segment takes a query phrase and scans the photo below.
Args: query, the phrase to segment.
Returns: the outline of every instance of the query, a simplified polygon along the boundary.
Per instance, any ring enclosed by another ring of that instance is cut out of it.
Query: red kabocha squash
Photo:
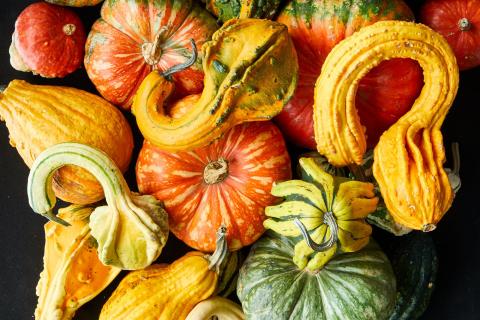
[[[84,54],[84,48],[86,37],[83,25],[78,16],[72,10],[43,2],[39,2],[30,5],[22,11],[16,21],[10,49],[10,61],[12,66],[19,71],[32,72],[40,75],[44,77],[63,77],[73,72],[81,66]]]
[[[354,1],[344,0],[315,0],[305,1],[293,0],[280,13],[278,21],[287,25],[298,55],[299,69],[298,85],[294,96],[275,120],[286,137],[297,145],[311,149],[316,149],[313,125],[313,111],[314,87],[326,57],[335,45],[363,27],[381,20],[414,20],[413,13],[402,0],[379,0],[375,1],[363,0]],[[382,132],[385,130],[410,108],[423,86],[423,74],[421,68],[415,61],[408,59],[393,59],[382,63],[363,78],[357,93],[357,107],[362,123],[366,127],[369,145],[374,146]]]
[[[454,51],[460,70],[466,70],[480,65],[480,0],[431,0],[425,2],[420,12],[421,22],[427,25],[444,36]]]
[[[152,194],[158,199],[163,201],[169,216],[170,230],[180,239],[195,249],[211,253],[215,248],[216,231],[223,223],[227,228],[227,238],[230,250],[235,250],[252,243],[259,238],[264,231],[263,223],[265,219],[264,208],[274,203],[277,199],[270,194],[272,183],[290,179],[291,175],[290,159],[282,135],[276,126],[271,121],[246,123],[236,126],[210,145],[193,151],[175,153],[163,151],[146,141],[140,153],[136,168],[138,186],[141,193]]]
[[[141,1],[135,0],[106,0],[101,9],[101,18],[95,22],[88,37],[86,46],[85,65],[88,75],[100,93],[109,101],[126,109],[130,108],[135,93],[142,80],[154,69],[165,70],[172,66],[185,62],[191,55],[191,38],[199,48],[208,40],[217,28],[215,19],[204,9],[192,0]],[[203,72],[199,60],[194,65],[172,76],[176,86],[176,93],[181,96],[201,92],[203,85]]]

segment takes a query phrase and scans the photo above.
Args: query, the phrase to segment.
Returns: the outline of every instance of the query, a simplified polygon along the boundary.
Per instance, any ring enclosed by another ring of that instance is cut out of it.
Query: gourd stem
[[[453,164],[452,174],[453,172],[455,175],[459,175],[460,167],[460,159],[459,144],[458,142],[454,142],[451,146],[452,150]]]
[[[186,61],[183,63],[173,66],[162,73],[163,78],[164,77],[168,77],[175,73],[186,69],[193,65],[197,59],[198,54],[196,45],[194,39],[190,39],[190,41],[192,48],[192,54],[190,58]]]
[[[461,31],[467,31],[471,29],[471,22],[466,18],[462,18],[458,21],[458,25]]]
[[[331,248],[338,240],[338,226],[334,216],[332,212],[326,212],[324,215],[324,223],[329,227],[331,234],[330,238],[326,241],[320,244],[316,243],[311,237],[308,232],[304,224],[297,218],[294,219],[294,222],[300,230],[304,239],[309,247],[317,252],[322,252],[327,250]]]
[[[220,272],[220,267],[222,263],[226,257],[228,253],[228,248],[226,238],[226,232],[227,230],[225,225],[222,225],[218,230],[216,234],[216,248],[214,252],[211,256],[206,256],[210,263],[208,268],[211,270],[214,269],[217,274]]]
[[[207,164],[204,169],[203,175],[203,179],[206,184],[214,184],[222,182],[228,176],[229,170],[228,163],[225,159],[221,158],[211,162]]]
[[[348,167],[351,173],[354,175],[355,179],[356,180],[364,182],[367,182],[367,179],[362,168],[359,165],[355,164],[349,164]]]

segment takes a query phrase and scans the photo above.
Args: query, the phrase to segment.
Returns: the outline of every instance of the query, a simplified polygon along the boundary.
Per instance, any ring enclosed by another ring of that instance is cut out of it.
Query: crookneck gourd
[[[139,269],[147,267],[159,256],[168,236],[168,229],[167,214],[160,202],[150,195],[139,196],[131,192],[122,174],[111,159],[105,153],[86,145],[75,143],[64,143],[50,147],[39,155],[33,165],[28,178],[28,196],[30,205],[33,210],[51,220],[67,226],[69,224],[52,213],[52,209],[55,205],[56,199],[51,187],[52,175],[57,169],[65,165],[74,165],[84,168],[94,175],[101,184],[105,194],[107,205],[97,207],[91,215],[89,225],[91,229],[91,233],[98,243],[98,254],[101,261],[105,264],[129,270]]]
[[[95,207],[72,205],[66,208],[60,209],[58,216],[72,225],[68,228],[53,222],[45,224],[45,236],[44,269],[41,274],[37,289],[38,303],[35,313],[35,320],[68,320],[73,318],[75,313],[81,306],[95,297],[120,273],[121,269],[105,265],[98,259],[95,240],[92,236],[88,225],[89,217]]]
[[[411,58],[418,61],[424,72],[424,87],[411,109],[386,131],[382,135],[375,149],[373,171],[388,209],[396,221],[410,228],[428,231],[432,230],[453,202],[453,192],[443,165],[445,158],[442,136],[440,128],[457,92],[459,79],[459,73],[454,54],[443,37],[424,25],[407,22],[386,21],[376,23],[361,30],[337,45],[328,56],[316,84],[314,114],[316,142],[319,152],[325,155],[332,164],[341,166],[353,163],[360,164],[366,149],[366,141],[364,131],[355,107],[355,95],[359,81],[366,73],[382,61],[394,58]]]
[[[167,70],[163,75],[157,71],[153,71],[145,78],[135,96],[132,110],[135,114],[138,126],[145,138],[160,148],[170,151],[189,150],[207,145],[235,125],[243,122],[267,120],[279,113],[292,95],[296,85],[298,64],[295,51],[285,25],[272,21],[256,19],[232,19],[226,23],[213,35],[212,40],[203,45],[204,89],[199,99],[195,101],[187,114],[179,118],[167,116],[163,105],[174,89],[174,84],[165,77],[177,69]],[[196,61],[194,53],[192,61]]]
[[[333,256],[338,249],[344,252],[353,252],[359,250],[368,244],[372,230],[365,220],[366,216],[375,210],[378,200],[375,196],[373,184],[330,175],[321,168],[313,158],[301,158],[299,161],[302,168],[302,180],[292,180],[276,184],[272,188],[272,194],[279,197],[285,197],[285,201],[279,205],[267,207],[265,213],[269,217],[264,223],[265,227],[285,236],[296,238],[294,262],[299,268],[312,271],[321,269]]]
[[[12,80],[2,94],[0,87],[0,118],[5,121],[9,132],[10,144],[14,146],[26,164],[31,167],[36,157],[47,148],[56,144],[66,142],[75,142],[89,145],[107,153],[123,173],[127,170],[133,150],[133,138],[131,129],[126,119],[116,107],[100,97],[82,90],[67,87],[40,85],[33,85],[21,80]],[[83,169],[73,166],[64,166],[53,175],[53,188],[57,197],[67,202],[78,204],[88,204],[96,202],[102,199],[104,195],[101,186],[93,176]]]
[[[217,233],[217,248],[211,256],[198,251],[190,252],[169,265],[165,264],[153,265],[143,270],[131,272],[124,278],[103,307],[99,319],[104,320],[142,320],[146,319],[167,320],[184,320],[195,305],[213,295],[217,286],[223,264],[228,256],[227,244],[225,236],[226,230],[222,226]]]
[[[254,244],[247,258],[240,271],[237,293],[247,319],[252,320],[387,320],[394,306],[396,293],[395,278],[389,260],[372,238],[367,246],[357,252],[336,254],[322,269],[311,272],[305,269],[300,269],[292,262],[295,240],[268,231],[261,239]]]

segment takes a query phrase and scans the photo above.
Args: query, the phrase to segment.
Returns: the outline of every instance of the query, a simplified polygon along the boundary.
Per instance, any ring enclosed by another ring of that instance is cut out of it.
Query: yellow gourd
[[[64,142],[76,142],[86,144],[97,148],[108,154],[114,161],[121,171],[125,172],[128,167],[133,149],[133,138],[130,126],[120,111],[114,106],[102,98],[79,89],[57,86],[33,85],[21,80],[13,80],[0,96],[0,117],[5,121],[9,131],[10,143],[15,147],[26,164],[31,167],[36,157],[43,151],[53,145]],[[100,185],[94,177],[84,170],[73,166],[65,166],[56,173],[53,178],[54,191],[58,197],[67,202],[79,204],[89,204],[101,200],[103,196],[103,191]]]
[[[197,304],[188,315],[185,320],[208,320],[212,319],[223,320],[244,320],[245,316],[243,312],[241,307],[237,304],[225,298],[217,296],[205,300]]]
[[[108,286],[122,269],[103,265],[98,258],[94,240],[91,234],[88,224],[88,219],[94,208],[75,205],[59,210],[58,216],[70,223],[71,227],[65,227],[53,222],[48,222],[45,226],[45,233],[46,237],[44,259],[44,267],[37,288],[38,303],[35,313],[35,320],[67,320],[72,319],[76,311],[84,304],[92,299]]]
[[[166,114],[164,104],[173,91],[175,85],[165,76],[175,71],[169,69],[163,75],[154,70],[144,79],[135,96],[132,109],[140,129],[145,138],[161,149],[172,151],[189,150],[207,145],[237,124],[248,121],[264,121],[272,118],[281,111],[283,107],[293,94],[296,85],[298,65],[296,54],[286,26],[272,21],[256,19],[231,19],[213,35],[212,40],[203,45],[204,90],[198,99],[185,98],[192,104],[188,113],[181,117],[171,117]]]
[[[217,234],[217,247],[215,252],[210,256],[198,251],[190,252],[169,265],[164,264],[154,265],[142,270],[131,272],[124,278],[103,307],[100,315],[99,320],[184,320],[197,303],[206,299],[213,295],[217,286],[221,265],[228,253],[225,236],[226,230],[222,227]]]
[[[444,38],[426,26],[409,22],[383,21],[364,28],[341,42],[333,49],[327,58],[316,84],[314,111],[315,135],[319,152],[326,156],[331,164],[342,166],[354,163],[360,164],[366,149],[365,134],[355,107],[355,97],[359,81],[374,67],[383,61],[393,58],[410,58],[416,60],[424,70],[424,88],[410,110],[384,133],[374,151],[373,171],[388,209],[396,221],[410,228],[426,231],[432,230],[453,202],[453,192],[443,166],[445,158],[442,136],[440,128],[457,92],[459,79],[459,73],[454,54]]]

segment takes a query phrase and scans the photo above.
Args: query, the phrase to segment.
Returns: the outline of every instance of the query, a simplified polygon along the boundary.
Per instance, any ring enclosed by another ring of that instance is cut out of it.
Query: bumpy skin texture
[[[460,70],[466,70],[480,65],[480,0],[430,0],[425,2],[420,12],[420,16],[421,22],[427,25],[444,36],[454,51]]]
[[[44,1],[59,5],[77,7],[91,6],[96,5],[102,2],[104,0],[46,0]]]
[[[209,253],[215,249],[215,232],[222,223],[227,226],[227,237],[230,250],[236,250],[257,240],[263,232],[264,208],[277,200],[270,193],[272,183],[291,179],[290,159],[281,134],[276,126],[269,122],[254,122],[239,125],[230,130],[225,136],[208,146],[188,152],[175,153],[164,151],[146,141],[139,155],[136,170],[138,184],[140,192],[153,195],[163,202],[168,213],[171,230],[177,237],[192,247]],[[228,172],[224,179],[214,184],[206,184],[204,171],[207,164],[223,158],[228,164]]]
[[[91,300],[107,287],[119,273],[122,269],[103,265],[98,258],[94,240],[91,235],[87,220],[94,208],[75,205],[72,205],[66,208],[60,209],[58,216],[72,224],[68,228],[50,221],[44,226],[45,236],[44,269],[41,274],[37,289],[38,303],[35,313],[35,320],[69,320],[73,318],[76,311],[84,304]]]
[[[277,20],[287,25],[298,55],[299,67],[299,75],[298,86],[294,96],[275,119],[287,139],[300,146],[311,149],[316,149],[313,120],[314,86],[327,55],[337,43],[362,28],[381,20],[414,20],[413,14],[406,4],[401,0],[352,1],[348,0],[317,0],[299,1],[293,0],[281,12]],[[356,97],[356,104],[362,123],[367,128],[368,144],[374,146],[383,132],[410,108],[423,86],[422,71],[416,62],[409,59],[396,59],[383,62],[369,73],[361,80]]]
[[[74,12],[69,9],[42,2],[38,2],[30,5],[24,9],[17,19],[10,49],[11,63],[14,68],[21,71],[31,71],[44,77],[64,77],[77,69],[81,66],[84,54],[84,48],[86,37],[83,25],[80,19]]]
[[[165,113],[165,101],[173,91],[173,85],[159,73],[154,71],[145,78],[136,94],[132,110],[136,117],[137,123],[145,138],[160,148],[171,151],[188,151],[205,146],[219,138],[235,125],[245,122],[268,120],[280,112],[295,90],[298,67],[296,53],[286,27],[282,24],[268,20],[254,19],[232,19],[223,25],[203,47],[203,69],[205,73],[204,89],[199,99],[192,103],[189,113],[179,118],[172,118]]]
[[[301,158],[299,161],[302,168],[302,180],[292,180],[276,184],[272,188],[272,194],[278,197],[284,197],[285,201],[278,205],[267,207],[265,211],[268,218],[264,223],[265,227],[285,236],[294,238],[297,243],[295,247],[294,263],[300,268],[312,272],[317,272],[331,259],[338,249],[344,252],[356,252],[368,244],[372,230],[365,220],[368,214],[375,210],[378,200],[375,196],[373,184],[332,176],[322,169],[313,158]],[[324,221],[324,216],[327,212],[331,212],[338,227],[338,239],[333,246],[324,251],[316,252],[308,246],[299,229],[294,222],[295,218],[299,219],[305,226],[313,240],[317,243],[321,243],[332,236],[332,231]]]
[[[382,61],[399,57],[416,59],[423,68],[425,85],[419,97],[410,110],[383,134],[374,151],[373,171],[387,208],[397,222],[413,229],[431,231],[451,205],[454,195],[446,173],[443,168],[445,158],[442,135],[440,128],[458,90],[459,74],[454,54],[443,37],[424,25],[406,22],[392,21],[383,21],[364,28],[335,47],[326,60],[315,89],[315,107],[314,114],[316,139],[319,152],[325,155],[332,164],[342,166],[354,163],[361,165],[366,148],[366,138],[355,107],[354,94],[357,88],[359,79]]]
[[[209,270],[209,261],[202,252],[194,251],[187,254],[169,265],[153,265],[145,269],[129,273],[120,283],[102,309],[99,320],[184,320],[196,304],[208,298],[214,293],[218,280],[218,274],[213,270]]]
[[[268,233],[254,244],[247,259],[241,269],[237,289],[237,294],[240,300],[247,319],[256,320],[379,320],[388,319],[395,302],[395,278],[390,263],[378,246],[371,240],[369,245],[362,250],[352,253],[342,253],[335,256],[323,269],[316,273],[312,273],[298,268],[292,260],[295,243],[291,239]]]
[[[220,21],[224,22],[234,18],[260,18],[269,19],[273,18],[278,11],[281,4],[281,0],[231,0],[227,1],[223,0],[208,0],[206,5],[207,9],[215,15]]]
[[[101,18],[94,23],[88,37],[86,45],[85,66],[88,75],[100,93],[109,101],[126,109],[130,108],[134,96],[142,80],[154,69],[163,71],[175,65],[185,62],[191,55],[190,39],[194,40],[199,49],[205,41],[209,40],[212,34],[217,28],[215,20],[206,10],[202,8],[193,0],[165,0],[151,1],[129,0],[106,0],[101,9]],[[177,88],[177,94],[181,96],[201,92],[203,76],[199,58],[193,66],[172,76]],[[156,54],[144,56],[145,50],[156,42],[156,35],[159,35],[160,50]],[[153,60],[148,62],[148,56]]]
[[[79,142],[95,147],[107,153],[115,162],[122,172],[126,171],[130,162],[133,148],[133,138],[129,124],[117,108],[101,98],[81,90],[65,87],[32,85],[22,80],[13,80],[4,92],[0,94],[0,116],[5,121],[9,131],[10,143],[15,147],[26,164],[30,167],[37,156],[44,150],[53,145],[64,142]],[[96,202],[103,198],[103,190],[95,178],[85,170],[71,166],[65,166],[54,175],[53,184],[56,195],[64,201],[79,204],[87,204]]]

